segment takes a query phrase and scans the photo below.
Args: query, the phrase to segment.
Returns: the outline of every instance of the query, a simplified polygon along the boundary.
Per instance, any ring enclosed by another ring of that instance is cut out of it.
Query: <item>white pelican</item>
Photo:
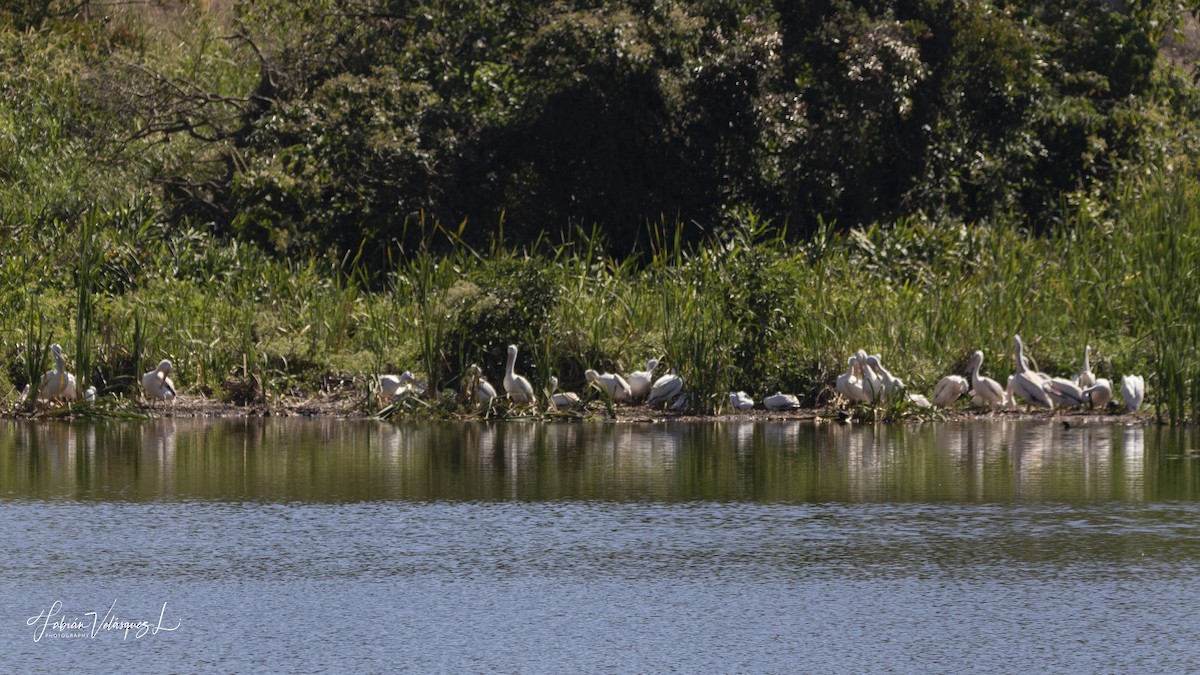
[[[471,397],[476,404],[483,406],[487,406],[497,395],[494,388],[483,376],[481,368],[476,364],[472,364],[467,368],[467,372],[469,379],[468,390]]]
[[[1127,375],[1122,377],[1121,395],[1129,412],[1136,412],[1140,407],[1144,399],[1145,385],[1143,376],[1134,375]]]
[[[885,393],[885,385],[882,376],[869,366],[869,357],[865,351],[860,349],[856,354],[857,361],[862,372],[861,384],[868,403],[873,403],[881,400]]]
[[[398,399],[410,394],[419,392],[415,377],[410,371],[406,371],[398,376],[388,374],[379,376],[380,394],[381,399],[388,401]]]
[[[97,392],[95,386],[89,386],[85,391],[83,396],[83,400],[87,402],[93,402],[96,400],[96,396]]]
[[[660,404],[665,406],[669,401],[679,394],[683,387],[683,381],[681,377],[676,374],[672,367],[671,371],[654,382],[647,400],[647,405],[653,405]]]
[[[980,375],[980,369],[984,359],[984,352],[976,350],[969,361],[973,394],[972,404],[978,407],[985,405],[989,406],[993,412],[1005,405],[1007,399],[1004,388],[994,379]]]
[[[631,373],[628,379],[628,383],[631,393],[632,400],[644,400],[650,393],[653,381],[653,372],[659,363],[658,359],[651,359],[647,362],[646,371],[635,371]]]
[[[861,375],[861,371],[858,367],[858,358],[857,354],[850,357],[848,371],[837,378],[836,390],[852,404],[869,402],[870,400],[864,390],[862,381],[856,376],[856,372]]]
[[[508,398],[513,402],[519,404],[533,404],[535,400],[532,386],[528,380],[522,376],[515,374],[514,369],[519,347],[515,345],[508,345],[506,367],[503,383]]]
[[[781,393],[777,391],[777,393],[773,395],[765,397],[763,403],[768,410],[777,411],[795,409],[800,407],[798,399],[795,395]]]
[[[1087,398],[1083,393],[1083,389],[1072,381],[1065,378],[1056,377],[1044,382],[1043,389],[1050,399],[1059,406],[1080,407],[1088,402]]]
[[[570,392],[557,392],[558,384],[558,378],[554,376],[549,377],[550,393],[550,398],[551,404],[557,409],[573,407],[581,401],[577,394]]]
[[[1074,383],[1078,385],[1080,389],[1085,389],[1092,386],[1097,382],[1094,374],[1090,368],[1090,345],[1085,345],[1085,356],[1083,361],[1083,365],[1080,372],[1073,377]]]
[[[905,389],[905,385],[902,379],[891,374],[887,369],[882,366],[880,355],[869,355],[866,360],[867,368],[874,371],[879,375],[882,386],[882,396],[876,391],[876,400],[885,401],[894,395]],[[919,404],[928,407],[928,401],[924,397],[920,397],[920,402],[914,399],[912,399]]]
[[[941,379],[935,386],[933,397],[932,405],[941,408],[945,408],[952,405],[963,395],[970,389],[970,385],[964,377],[957,375],[950,375]]]
[[[730,405],[736,410],[744,412],[753,408],[754,404],[754,400],[744,391],[738,391],[729,393]]]
[[[176,397],[176,393],[172,382],[169,376],[172,366],[170,360],[162,360],[154,370],[146,373],[142,376],[142,385],[145,397],[148,401],[159,400],[173,403]]]
[[[694,401],[694,397],[692,393],[682,394],[676,397],[670,405],[670,409],[675,411],[682,410],[692,405]]]
[[[1043,375],[1029,368],[1024,357],[1024,345],[1019,335],[1014,335],[1014,362],[1017,368],[1011,383],[1015,394],[1029,403],[1050,409],[1054,406],[1053,402],[1042,387],[1047,380]]]
[[[62,347],[56,343],[51,346],[51,353],[55,363],[55,369],[44,374],[39,399],[50,400],[60,399],[66,401],[74,401],[78,398],[75,376],[65,370],[65,360],[62,353]]]
[[[919,393],[907,392],[906,395],[908,401],[913,404],[919,407],[928,408],[932,407],[932,404],[927,397]]]
[[[593,369],[587,369],[585,373],[585,379],[602,390],[606,395],[614,401],[624,401],[630,399],[630,384],[618,374],[610,373],[599,373]]]
[[[1097,378],[1096,382],[1093,386],[1083,390],[1083,394],[1087,396],[1093,409],[1098,408],[1102,409],[1108,404],[1112,397],[1112,386],[1110,381],[1105,378]]]

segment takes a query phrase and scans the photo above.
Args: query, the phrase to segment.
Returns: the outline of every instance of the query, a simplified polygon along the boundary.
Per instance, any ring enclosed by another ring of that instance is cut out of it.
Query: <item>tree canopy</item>
[[[1197,96],[1190,78],[1158,57],[1184,9],[1166,2],[948,0],[716,2],[709,0],[314,0],[176,9],[174,56],[163,56],[172,40],[155,37],[153,11],[108,17],[100,3],[0,3],[10,34],[6,71],[23,68],[17,45],[52,39],[85,66],[70,94],[88,122],[72,132],[97,147],[97,154],[156,186],[170,216],[286,253],[413,245],[434,222],[448,226],[470,244],[485,243],[501,229],[511,243],[595,226],[618,254],[633,250],[655,222],[692,222],[699,233],[729,226],[749,211],[800,237],[831,221],[843,227],[917,217],[940,223],[1009,218],[1038,232],[1096,199],[1123,173],[1152,167],[1191,172],[1196,148]]]

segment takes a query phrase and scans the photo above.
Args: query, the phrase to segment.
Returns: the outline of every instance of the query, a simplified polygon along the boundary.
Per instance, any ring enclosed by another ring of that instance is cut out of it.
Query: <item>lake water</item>
[[[0,423],[0,589],[0,665],[3,671],[335,672],[1195,672],[1200,666],[1200,446],[1195,430],[1011,420],[873,427],[786,422],[729,422],[662,424],[394,424],[369,421],[271,419],[91,424]]]

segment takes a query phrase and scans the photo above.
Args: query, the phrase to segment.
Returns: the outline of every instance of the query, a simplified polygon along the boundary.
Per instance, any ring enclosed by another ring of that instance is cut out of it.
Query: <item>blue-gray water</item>
[[[87,671],[588,672],[1186,672],[1200,669],[1200,462],[1195,431],[1010,421],[871,428],[796,423],[415,425],[283,419],[89,425],[0,423],[0,572],[5,600],[0,618],[0,664],[4,671]],[[120,621],[148,622],[145,631],[96,628],[110,610]],[[84,626],[56,631],[57,618]]]

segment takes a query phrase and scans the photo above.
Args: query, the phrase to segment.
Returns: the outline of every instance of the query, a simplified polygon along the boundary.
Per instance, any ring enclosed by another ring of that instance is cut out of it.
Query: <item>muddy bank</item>
[[[1025,420],[1034,419],[1055,420],[1069,426],[1092,424],[1159,424],[1156,414],[1150,412],[1128,413],[1118,406],[1110,406],[1103,411],[1018,409],[993,413],[983,409],[915,410],[900,417],[887,418],[881,408],[875,416],[869,408],[849,409],[830,407],[774,411],[759,409],[715,415],[697,415],[642,406],[616,405],[614,418],[601,406],[594,404],[585,410],[560,413],[498,414],[486,415],[481,412],[438,415],[418,408],[389,416],[391,420],[504,421],[606,421],[618,423],[648,423],[706,421],[803,421],[815,423],[907,423],[996,419]],[[81,404],[41,407],[33,413],[17,410],[10,413],[10,417],[21,419],[63,419],[143,416],[149,418],[323,417],[357,419],[373,417],[384,407],[365,400],[361,392],[356,390],[291,397],[273,397],[270,401],[240,404],[202,396],[181,395],[171,404],[103,400],[94,409]],[[105,411],[119,411],[121,415],[108,415]]]

